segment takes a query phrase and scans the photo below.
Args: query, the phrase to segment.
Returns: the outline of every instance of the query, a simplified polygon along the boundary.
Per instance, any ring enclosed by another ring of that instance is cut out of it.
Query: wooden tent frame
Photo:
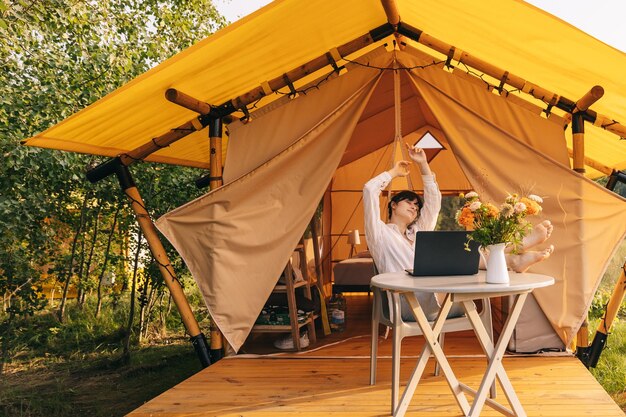
[[[404,36],[446,56],[446,66],[450,67],[453,60],[479,71],[501,82],[496,89],[502,93],[504,85],[509,85],[545,103],[548,107],[543,111],[548,115],[554,106],[571,115],[573,138],[573,149],[569,152],[573,159],[573,170],[584,173],[584,165],[589,166],[607,175],[612,175],[614,169],[584,156],[584,121],[589,122],[622,138],[626,137],[626,126],[588,108],[603,95],[603,88],[597,85],[576,102],[493,65],[423,32],[401,20],[395,0],[381,0],[388,22],[353,40],[343,44],[312,60],[220,105],[212,105],[174,89],[168,89],[165,94],[167,100],[198,113],[199,116],[132,150],[110,159],[87,173],[89,180],[95,182],[116,173],[121,187],[130,200],[140,226],[149,243],[152,254],[157,261],[165,282],[181,315],[184,324],[203,366],[208,366],[221,357],[222,339],[218,329],[211,327],[211,352],[180,286],[175,276],[153,222],[146,209],[128,168],[132,164],[177,141],[192,133],[209,126],[210,156],[209,177],[197,181],[197,185],[201,186],[208,181],[212,190],[222,185],[221,137],[223,123],[230,123],[233,119],[231,114],[238,111],[248,114],[247,106],[285,87],[293,88],[293,83],[313,73],[329,66],[335,71],[339,71],[337,61],[393,34],[401,45]]]

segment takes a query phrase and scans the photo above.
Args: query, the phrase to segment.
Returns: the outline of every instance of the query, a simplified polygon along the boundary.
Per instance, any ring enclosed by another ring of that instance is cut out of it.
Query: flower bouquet
[[[455,218],[458,224],[470,231],[466,245],[466,250],[470,250],[469,241],[475,241],[481,246],[480,250],[487,268],[487,282],[502,283],[508,282],[508,275],[504,251],[507,246],[512,246],[513,253],[518,250],[524,237],[532,228],[531,223],[526,220],[527,216],[535,215],[541,212],[543,200],[539,196],[531,194],[522,198],[517,194],[509,194],[499,208],[491,203],[481,201],[479,195],[473,191],[461,196],[465,201],[463,207],[457,211]]]

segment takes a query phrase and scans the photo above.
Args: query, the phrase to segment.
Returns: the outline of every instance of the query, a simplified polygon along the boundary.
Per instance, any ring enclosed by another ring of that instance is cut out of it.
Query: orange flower
[[[468,206],[464,206],[457,214],[457,222],[468,230],[474,227],[473,226],[475,217],[473,213]]]
[[[499,213],[499,211],[497,207],[490,203],[485,203],[484,206],[485,207],[487,208],[487,217],[494,218],[498,217]]]
[[[540,205],[537,202],[526,197],[523,197],[519,200],[526,205],[526,214],[529,215],[534,215],[539,213],[542,209]]]

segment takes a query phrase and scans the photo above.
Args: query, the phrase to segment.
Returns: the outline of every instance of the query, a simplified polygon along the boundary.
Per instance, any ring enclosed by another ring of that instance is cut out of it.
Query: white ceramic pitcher
[[[505,243],[498,243],[500,244],[489,245],[485,248],[481,246],[479,249],[480,253],[486,268],[486,282],[493,284],[505,284],[509,283],[509,275],[504,251],[507,244]]]

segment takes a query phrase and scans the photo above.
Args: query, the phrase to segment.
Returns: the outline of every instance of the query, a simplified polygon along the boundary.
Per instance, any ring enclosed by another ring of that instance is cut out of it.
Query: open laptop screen
[[[475,241],[470,242],[471,251],[465,251],[465,243],[467,240],[467,232],[463,231],[424,231],[417,232],[415,240],[415,251],[414,266],[413,270],[407,270],[408,273],[414,276],[470,275],[478,273],[479,259],[478,245]]]

